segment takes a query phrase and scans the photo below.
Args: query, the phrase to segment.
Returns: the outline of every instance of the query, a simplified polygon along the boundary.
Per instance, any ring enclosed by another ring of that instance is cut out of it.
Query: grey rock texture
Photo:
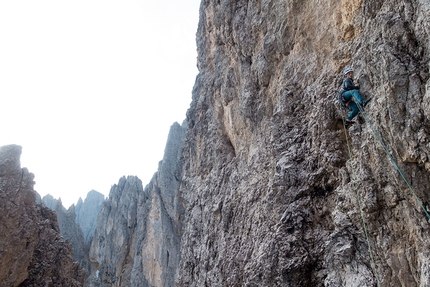
[[[193,99],[187,115],[188,128],[182,156],[183,172],[180,194],[185,206],[181,243],[181,259],[176,281],[176,286],[430,286],[430,256],[429,223],[416,200],[377,141],[370,126],[361,118],[345,132],[341,120],[345,114],[336,103],[336,94],[341,85],[343,68],[348,65],[354,67],[365,98],[374,97],[365,111],[426,208],[430,198],[430,86],[429,67],[430,45],[430,2],[422,0],[400,0],[318,1],[274,0],[264,1],[202,0],[197,40],[199,73],[193,91]],[[348,152],[347,141],[351,144],[351,158]],[[368,239],[365,234],[362,222],[366,224]],[[374,256],[371,260],[367,241]]]
[[[92,190],[87,195],[84,201],[80,198],[76,206],[72,205],[67,211],[62,204],[61,199],[58,200],[48,194],[41,199],[36,201],[40,202],[45,206],[55,211],[60,230],[60,235],[66,239],[71,243],[72,247],[73,260],[79,263],[85,270],[88,275],[91,273],[91,268],[88,257],[91,242],[96,226],[97,220],[97,216],[105,199],[103,195],[96,191]]]
[[[124,282],[131,272],[130,267],[133,263],[132,256],[135,249],[131,248],[135,228],[137,224],[136,220],[137,204],[139,195],[143,193],[142,183],[138,178],[130,176],[128,178],[122,177],[117,185],[112,186],[108,201],[104,203],[98,217],[95,235],[90,248],[90,260],[94,268],[91,274],[93,277],[86,286],[114,286]]]
[[[80,198],[75,208],[76,217],[76,221],[81,228],[83,232],[84,238],[86,244],[90,244],[92,238],[96,227],[97,220],[97,216],[102,206],[102,204],[105,200],[104,195],[92,189],[87,195],[84,201]]]
[[[30,286],[34,287],[51,286],[76,287],[83,286],[85,273],[78,263],[73,262],[71,246],[66,240],[61,237],[55,213],[49,209],[36,203],[36,193],[33,188],[34,184],[34,176],[25,168],[20,168],[20,156],[23,148],[16,145],[0,146],[0,274],[0,286]]]
[[[86,271],[86,273],[89,273],[89,269],[88,254],[89,247],[85,244],[83,232],[80,226],[76,222],[76,214],[74,205],[72,205],[67,211],[62,204],[61,199],[57,200],[50,195],[46,195],[41,200],[43,205],[55,211],[60,231],[60,235],[71,243],[72,247],[72,256],[73,260],[79,263]]]
[[[122,177],[111,189],[108,202],[104,202],[98,217],[96,229],[90,250],[90,259],[92,266],[91,274],[84,286],[174,286],[174,278],[180,257],[180,222],[183,211],[182,205],[178,195],[182,167],[180,157],[186,127],[176,123],[171,127],[163,159],[159,164],[158,170],[154,175],[150,183],[144,188],[141,181],[135,176]]]

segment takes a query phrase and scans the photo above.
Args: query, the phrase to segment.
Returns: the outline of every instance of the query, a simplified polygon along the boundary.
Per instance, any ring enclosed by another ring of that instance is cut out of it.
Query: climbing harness
[[[356,176],[353,167],[352,169],[352,175],[353,179],[354,187],[359,208],[361,217],[361,220],[365,236],[371,261],[371,265],[374,275],[376,278],[377,282],[377,286],[380,287],[380,282],[376,268],[376,264],[374,259],[372,250],[366,224],[365,222],[361,198],[359,194],[358,189],[356,178]],[[345,137],[347,142],[348,152],[350,159],[352,159],[353,158],[349,142],[348,137],[346,126],[346,122],[344,118],[343,119],[343,124],[345,133]],[[341,103],[339,103],[340,105],[341,107]]]

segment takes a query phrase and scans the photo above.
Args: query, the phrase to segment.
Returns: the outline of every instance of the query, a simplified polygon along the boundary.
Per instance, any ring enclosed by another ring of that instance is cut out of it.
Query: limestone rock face
[[[74,204],[67,210],[63,206],[61,201],[54,198],[48,194],[41,199],[43,205],[55,211],[60,231],[60,235],[71,243],[72,247],[72,256],[73,260],[77,262],[89,273],[88,252],[89,247],[85,243],[82,229],[76,222],[76,214]]]
[[[28,172],[26,168],[21,169],[20,164],[21,147],[16,145],[0,146],[0,215],[0,274],[0,286],[65,286],[83,286],[85,274],[79,264],[72,261],[71,245],[61,237],[55,213],[49,209],[36,203],[36,193],[33,189],[34,183],[34,175]]]
[[[95,267],[92,273],[94,284],[86,286],[114,286],[122,281],[125,272],[129,275],[131,267],[129,266],[133,264],[131,253],[135,251],[131,249],[132,239],[137,222],[136,223],[137,202],[139,194],[143,193],[142,183],[138,178],[129,176],[128,178],[122,177],[118,184],[113,186],[111,189],[108,201],[104,203],[98,217],[95,235],[90,248],[90,260]]]
[[[180,257],[180,221],[183,210],[178,194],[182,168],[180,157],[186,127],[175,123],[171,128],[165,151],[165,155],[151,181],[144,189],[138,177],[130,176],[121,178],[118,183],[112,187],[108,201],[104,202],[98,217],[96,229],[90,250],[90,259],[92,266],[92,271],[90,277],[86,282],[85,286],[140,286],[174,286],[174,278]]]
[[[89,249],[96,225],[98,213],[104,200],[104,196],[99,192],[92,190],[87,195],[84,201],[80,198],[76,206],[72,205],[67,211],[63,206],[61,201],[54,198],[48,194],[39,200],[43,205],[55,211],[56,213],[61,235],[71,243],[72,249],[73,260],[79,263],[85,270],[86,274],[90,274],[91,269],[88,257]]]
[[[94,234],[95,228],[96,228],[97,216],[100,210],[105,199],[104,195],[92,189],[87,195],[84,201],[80,198],[75,208],[76,217],[76,221],[81,228],[83,232],[85,243],[89,244]]]
[[[392,164],[368,122],[362,117],[345,132],[341,119],[346,113],[338,107],[336,96],[343,78],[342,71],[346,66],[353,66],[364,98],[374,97],[366,109],[367,116],[426,208],[430,199],[430,83],[429,68],[430,46],[430,2],[423,0],[370,0],[348,1],[331,0],[317,1],[278,0],[264,1],[202,0],[197,40],[199,74],[193,90],[193,99],[187,115],[188,128],[182,155],[183,173],[180,191],[185,207],[182,230],[180,266],[176,281],[179,286],[430,286],[430,258],[429,223],[415,197]]]

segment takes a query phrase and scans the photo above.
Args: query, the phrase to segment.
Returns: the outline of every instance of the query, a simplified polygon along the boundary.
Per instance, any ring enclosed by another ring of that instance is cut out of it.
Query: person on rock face
[[[364,100],[359,92],[360,85],[357,80],[357,85],[354,85],[354,78],[353,80],[354,73],[352,68],[347,67],[344,71],[345,78],[342,84],[341,92],[340,90],[339,95],[339,100],[343,106],[347,107],[350,111],[346,120],[346,124],[350,124],[354,123],[353,118],[358,114],[360,109],[357,105],[360,104],[363,109],[371,99]]]

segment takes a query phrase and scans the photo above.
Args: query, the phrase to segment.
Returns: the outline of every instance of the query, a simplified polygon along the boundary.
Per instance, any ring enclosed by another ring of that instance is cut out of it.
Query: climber
[[[357,85],[354,85],[354,81],[353,76],[354,76],[353,69],[349,67],[344,69],[344,76],[345,78],[342,84],[342,87],[339,93],[338,97],[341,104],[349,109],[350,111],[346,120],[346,124],[354,124],[353,118],[359,113],[359,107],[356,105],[360,104],[363,109],[366,106],[371,99],[371,98],[367,100],[363,100],[359,92],[360,85],[357,79]]]

